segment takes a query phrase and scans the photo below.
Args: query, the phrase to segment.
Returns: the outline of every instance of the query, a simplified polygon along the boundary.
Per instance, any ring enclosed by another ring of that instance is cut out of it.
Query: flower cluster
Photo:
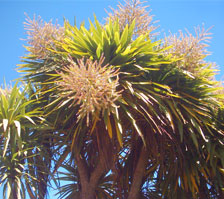
[[[209,53],[206,48],[208,47],[208,40],[211,39],[210,35],[212,34],[203,28],[198,27],[196,28],[195,29],[195,36],[194,36],[190,33],[187,30],[187,34],[185,34],[181,31],[179,31],[179,37],[175,34],[170,34],[169,36],[165,38],[165,46],[172,46],[172,48],[170,48],[166,51],[165,52],[166,54],[170,54],[176,58],[181,60],[177,62],[179,68],[181,68],[194,74],[200,73],[200,68],[206,65],[207,65],[204,59]]]
[[[126,0],[124,5],[123,4],[119,2],[118,7],[118,9],[115,9],[111,8],[112,12],[113,13],[108,13],[109,17],[113,21],[119,20],[119,24],[122,31],[128,23],[130,25],[135,19],[135,25],[134,34],[136,37],[142,34],[149,33],[149,37],[153,37],[157,34],[151,32],[158,28],[153,24],[157,23],[154,21],[153,23],[153,15],[150,15],[151,10],[149,11],[146,10],[148,6],[145,6],[141,5],[145,2],[141,2],[138,0]]]
[[[76,64],[72,58],[68,58],[69,65],[65,66],[62,71],[58,73],[62,79],[56,83],[59,85],[59,92],[61,97],[66,98],[72,101],[72,106],[79,105],[78,119],[82,118],[87,117],[87,126],[89,123],[89,118],[90,114],[94,114],[101,111],[103,112],[106,109],[115,106],[115,102],[120,96],[121,92],[117,91],[118,82],[118,78],[119,72],[112,67],[107,64],[103,66],[104,59],[102,56],[99,61],[94,61],[90,59],[78,59]]]
[[[61,41],[64,37],[64,28],[60,26],[57,24],[53,24],[52,21],[48,22],[43,22],[43,21],[40,16],[36,19],[35,15],[33,19],[32,19],[27,16],[26,21],[24,24],[25,28],[27,31],[27,42],[29,45],[26,49],[38,58],[41,59],[46,58],[49,52],[48,48],[53,45],[55,40],[57,41]]]

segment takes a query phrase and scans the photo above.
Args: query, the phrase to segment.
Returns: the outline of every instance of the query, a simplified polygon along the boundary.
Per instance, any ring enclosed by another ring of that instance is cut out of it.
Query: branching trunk
[[[135,169],[132,183],[130,191],[128,197],[128,199],[139,199],[140,187],[141,189],[142,182],[147,164],[148,153],[144,146],[140,153],[140,155],[137,164],[136,169]]]
[[[92,195],[91,193],[92,191],[90,186],[89,188],[89,173],[88,168],[84,160],[78,155],[76,155],[76,161],[77,165],[80,178],[81,186],[81,191],[80,196],[81,194],[81,199],[85,199],[83,198],[90,199],[94,199],[93,195],[91,198],[91,195]],[[91,194],[90,196],[89,194]]]
[[[99,184],[100,179],[111,169],[113,160],[113,145],[111,140],[108,134],[106,133],[104,128],[99,128],[96,132],[95,143],[95,147],[97,146],[96,160],[95,164],[89,165],[87,164],[87,160],[82,156],[82,152],[79,152],[81,153],[75,155],[75,159],[80,179],[80,185],[81,183],[80,192],[80,196],[82,196],[78,199],[95,199],[96,197],[96,190]]]
[[[89,173],[88,168],[84,159],[77,155],[76,157],[76,161],[80,178],[81,184],[81,198],[79,199],[94,199],[95,197],[95,192],[99,181],[102,175],[106,172],[106,168],[103,157],[103,154],[100,154],[99,161],[96,167],[92,173]]]

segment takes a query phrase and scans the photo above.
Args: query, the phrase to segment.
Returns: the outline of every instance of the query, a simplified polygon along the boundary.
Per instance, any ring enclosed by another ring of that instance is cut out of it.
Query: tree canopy
[[[208,31],[196,29],[196,35],[180,33],[180,37],[172,34],[162,40],[156,40],[152,31],[156,29],[153,18],[140,1],[128,0],[125,6],[119,5],[117,10],[112,10],[105,24],[100,24],[97,19],[86,28],[83,23],[79,28],[65,20],[63,26],[42,21],[40,17],[32,19],[28,17],[26,22],[27,36],[27,52],[17,70],[23,73],[21,81],[24,86],[7,87],[0,90],[0,153],[0,184],[3,188],[4,198],[10,199],[25,198],[46,198],[48,189],[54,181],[58,190],[57,198],[98,199],[125,199],[162,198],[166,199],[191,198],[199,199],[210,198],[223,198],[224,178],[224,147],[223,86],[214,78],[217,71],[214,63],[207,62],[204,58],[208,55],[205,40],[210,38]],[[59,184],[65,180],[64,186]]]

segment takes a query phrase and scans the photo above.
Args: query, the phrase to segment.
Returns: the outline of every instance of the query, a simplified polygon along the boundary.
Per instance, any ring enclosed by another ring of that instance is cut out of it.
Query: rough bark
[[[142,184],[142,180],[144,176],[145,171],[147,164],[148,153],[145,147],[143,147],[140,153],[140,154],[136,168],[134,172],[133,180],[132,183],[130,191],[128,195],[128,199],[139,199],[140,189]]]

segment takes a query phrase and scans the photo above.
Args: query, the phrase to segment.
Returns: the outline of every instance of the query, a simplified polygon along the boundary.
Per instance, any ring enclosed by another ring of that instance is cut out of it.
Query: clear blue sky
[[[41,16],[46,21],[58,19],[59,24],[63,24],[63,16],[73,24],[75,16],[78,24],[83,21],[88,21],[88,18],[93,19],[94,12],[101,23],[107,15],[104,9],[110,10],[108,6],[116,7],[118,1],[114,0],[35,0],[0,0],[0,86],[3,82],[4,77],[7,82],[19,77],[19,75],[15,70],[17,64],[19,64],[20,57],[24,55],[25,53],[23,46],[26,43],[20,39],[25,38],[23,23],[25,19],[24,11],[31,17],[35,14]],[[158,25],[160,25],[159,31],[164,33],[170,31],[173,33],[177,32],[186,28],[192,32],[193,32],[193,27],[204,24],[206,29],[207,28],[214,26],[212,30],[213,36],[208,50],[213,54],[206,59],[215,62],[216,62],[220,70],[220,75],[217,75],[217,79],[221,79],[224,75],[224,57],[223,53],[224,41],[224,0],[145,0],[147,5],[149,5],[153,15],[155,15],[155,20],[159,20]]]

